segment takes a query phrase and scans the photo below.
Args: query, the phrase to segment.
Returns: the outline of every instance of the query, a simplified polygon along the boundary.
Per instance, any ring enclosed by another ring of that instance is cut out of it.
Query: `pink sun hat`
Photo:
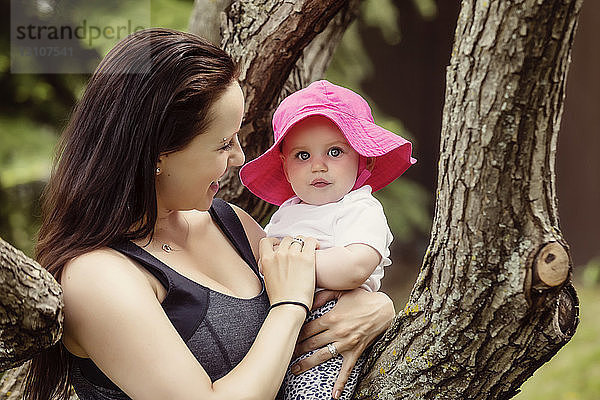
[[[362,156],[354,189],[369,184],[374,192],[386,186],[400,176],[417,160],[411,157],[412,145],[409,141],[375,124],[369,105],[360,95],[346,88],[332,84],[326,80],[319,80],[285,98],[278,107],[273,116],[274,143],[265,153],[244,165],[240,170],[240,177],[242,184],[258,197],[268,202],[279,206],[286,200],[296,195],[285,176],[280,155],[280,145],[284,137],[296,123],[307,117],[317,115],[326,117],[335,123],[347,140],[350,146]],[[371,171],[366,170],[366,163],[363,157],[373,157],[374,161]]]

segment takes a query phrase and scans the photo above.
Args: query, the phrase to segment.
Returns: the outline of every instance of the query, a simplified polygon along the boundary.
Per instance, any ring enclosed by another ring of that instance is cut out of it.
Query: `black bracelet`
[[[289,304],[301,306],[305,309],[307,318],[309,317],[310,311],[309,307],[305,304],[301,302],[293,301],[280,301],[282,302],[278,302],[271,305],[270,306],[267,312],[270,312],[274,307],[282,305]]]

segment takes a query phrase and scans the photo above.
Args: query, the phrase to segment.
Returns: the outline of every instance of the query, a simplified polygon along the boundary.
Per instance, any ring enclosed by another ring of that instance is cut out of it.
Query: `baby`
[[[302,235],[317,238],[319,245],[316,255],[317,289],[348,290],[360,287],[370,291],[378,291],[384,272],[383,267],[390,265],[389,248],[392,238],[382,206],[371,193],[388,185],[417,161],[411,157],[411,143],[375,124],[368,104],[362,97],[350,90],[321,79],[283,99],[273,116],[274,145],[259,157],[245,165],[240,172],[242,183],[253,193],[264,200],[281,207],[273,215],[265,230],[268,236],[278,237]],[[300,375],[295,375],[288,370],[278,397],[286,400],[299,399],[351,399],[359,373],[364,361],[364,356],[359,358],[342,393],[331,393],[343,360],[333,342],[326,346],[332,355],[330,360]],[[310,313],[307,322],[317,318],[333,308],[335,300]],[[312,352],[295,359],[292,364],[312,354]]]

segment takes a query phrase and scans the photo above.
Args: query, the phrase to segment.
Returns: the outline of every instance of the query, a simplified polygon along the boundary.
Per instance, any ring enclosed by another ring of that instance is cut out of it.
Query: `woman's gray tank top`
[[[160,281],[167,290],[167,295],[161,305],[178,332],[213,381],[218,380],[234,368],[246,355],[266,318],[269,302],[263,281],[258,272],[258,267],[245,232],[239,219],[229,204],[216,197],[209,211],[214,220],[252,270],[258,275],[262,286],[262,292],[254,298],[244,299],[230,296],[207,288],[181,275],[140,247],[130,241],[115,244],[110,247],[137,261]],[[107,378],[91,360],[70,355],[73,360],[71,371],[72,383],[80,400],[96,400],[129,399],[129,397]]]

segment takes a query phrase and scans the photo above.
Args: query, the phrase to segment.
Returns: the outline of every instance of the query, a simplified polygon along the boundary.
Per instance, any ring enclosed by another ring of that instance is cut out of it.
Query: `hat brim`
[[[258,197],[272,204],[280,205],[295,194],[285,176],[280,155],[280,144],[284,137],[295,124],[310,116],[318,115],[326,117],[335,123],[348,141],[351,147],[361,155],[375,158],[370,177],[363,184],[371,186],[374,192],[386,186],[405,172],[417,160],[411,157],[412,149],[412,144],[402,137],[379,126],[373,122],[318,105],[313,107],[307,106],[286,124],[282,129],[277,141],[262,155],[244,165],[240,170],[240,177],[242,184]]]

